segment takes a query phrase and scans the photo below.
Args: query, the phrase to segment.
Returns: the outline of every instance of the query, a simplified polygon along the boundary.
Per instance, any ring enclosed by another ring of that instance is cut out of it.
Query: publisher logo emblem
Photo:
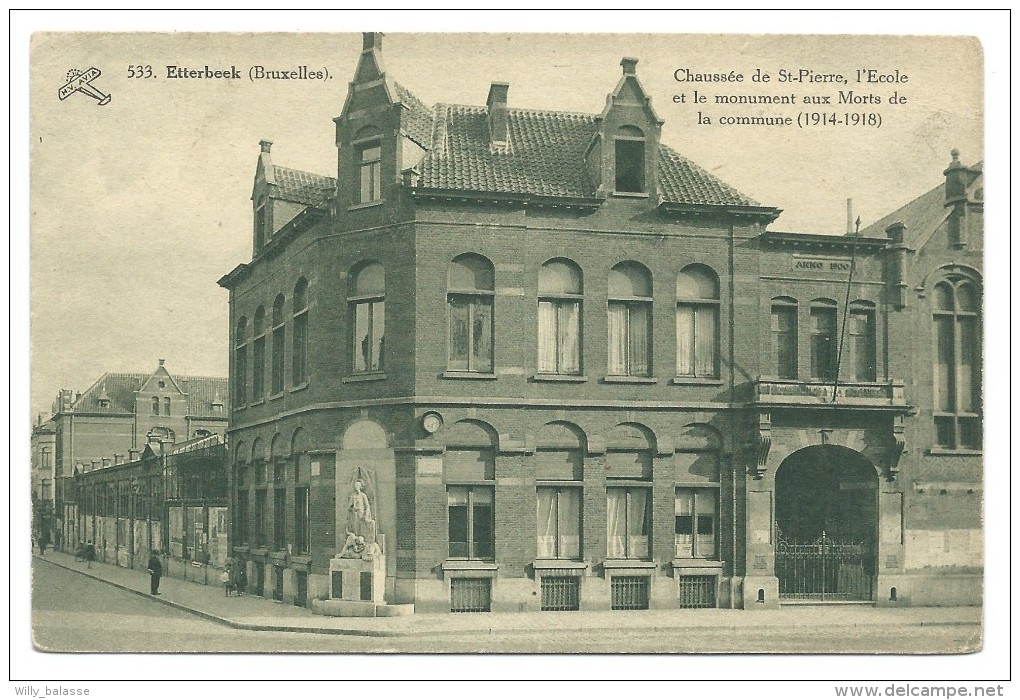
[[[84,71],[72,69],[67,72],[67,82],[58,90],[58,97],[62,101],[76,92],[84,94],[97,100],[99,106],[106,106],[111,100],[111,96],[103,92],[91,84],[95,80],[102,74],[98,68],[92,67]]]

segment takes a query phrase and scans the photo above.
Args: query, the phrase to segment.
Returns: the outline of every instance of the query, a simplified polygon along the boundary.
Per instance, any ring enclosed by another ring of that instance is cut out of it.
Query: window
[[[273,529],[274,533],[273,542],[275,550],[284,550],[286,546],[286,516],[285,509],[286,505],[285,474],[285,464],[277,464],[274,468],[274,496]]]
[[[796,300],[786,297],[777,297],[772,300],[771,315],[772,361],[776,377],[780,379],[796,379],[798,371],[797,352],[798,345],[797,336],[797,318],[798,312]]]
[[[651,275],[644,266],[633,262],[626,262],[616,265],[610,272],[608,310],[608,374],[612,376],[627,376],[650,377],[651,361],[652,311],[652,286]]]
[[[981,393],[980,298],[975,284],[966,278],[954,277],[935,284],[933,317],[935,328],[935,365],[934,369],[936,442],[939,447],[950,449],[980,449],[982,444]]]
[[[718,346],[719,320],[719,285],[717,277],[711,269],[702,265],[691,265],[681,271],[677,279],[677,376],[686,377],[715,378],[719,376]]]
[[[650,540],[649,536],[651,525],[650,488],[644,487],[609,487],[607,491],[607,527],[608,545],[607,554],[608,558],[627,559],[647,559],[650,555]]]
[[[265,356],[265,309],[260,306],[256,312],[254,322],[253,367],[252,397],[255,402],[264,398]]]
[[[562,260],[552,260],[543,265],[539,273],[538,328],[538,372],[553,374],[579,374],[581,370],[580,361],[580,328],[582,289],[581,271],[572,263]]]
[[[295,488],[295,544],[299,553],[307,553],[310,551],[309,530],[309,488],[306,486]]]
[[[837,354],[836,329],[836,302],[820,299],[812,302],[810,313],[811,321],[811,377],[815,379],[828,380],[835,380]]]
[[[863,382],[872,382],[876,380],[876,353],[875,318],[874,305],[869,302],[854,302],[850,307],[849,330],[849,340],[845,353],[847,364],[851,371],[853,380]]]
[[[449,552],[450,558],[468,559],[492,559],[494,555],[494,526],[493,489],[489,486],[447,486],[448,500]]]
[[[235,536],[241,545],[247,545],[249,542],[249,531],[248,510],[249,496],[247,490],[239,490],[237,494],[237,510],[235,518]]]
[[[306,381],[308,377],[307,370],[307,346],[308,316],[307,281],[302,277],[295,287],[293,301],[293,318],[292,381],[295,386]]]
[[[171,416],[171,401],[170,397],[163,397],[163,409],[164,407],[163,415],[167,416]]]
[[[381,148],[378,142],[361,145],[357,150],[359,164],[359,182],[360,186],[358,203],[366,203],[381,200]]]
[[[577,487],[539,486],[537,490],[537,508],[538,526],[537,557],[544,559],[580,559],[581,505],[581,490]]]
[[[265,197],[260,197],[256,205],[254,221],[254,248],[256,253],[265,246],[268,235],[268,230],[267,201]]]
[[[625,193],[645,193],[645,144],[643,132],[635,126],[625,126],[620,128],[618,134],[615,138],[615,191]]]
[[[266,489],[262,488],[255,491],[255,540],[253,544],[258,548],[267,544],[266,530],[267,522],[267,517]]]
[[[352,343],[353,371],[359,373],[381,371],[383,367],[385,312],[385,278],[383,265],[372,263],[364,266],[352,275],[349,300],[351,312],[353,335]]]
[[[675,498],[675,535],[676,557],[681,558],[716,558],[718,549],[717,516],[718,493],[716,489],[677,488]]]
[[[285,343],[284,307],[285,301],[284,296],[280,293],[274,303],[272,320],[273,326],[272,336],[271,391],[274,394],[282,393],[284,388]]]
[[[247,321],[246,317],[240,317],[235,331],[234,356],[234,399],[239,406],[247,403],[247,347],[246,343]]]
[[[158,396],[154,396],[152,399],[152,404],[151,415],[156,416],[160,415],[160,401]]]
[[[493,372],[493,317],[494,271],[491,263],[484,257],[468,254],[457,257],[451,264],[448,277],[449,349],[448,366],[449,370],[488,373]]]

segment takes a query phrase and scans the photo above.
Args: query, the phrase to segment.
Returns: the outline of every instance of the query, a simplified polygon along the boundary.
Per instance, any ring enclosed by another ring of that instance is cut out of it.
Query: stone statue
[[[360,556],[362,560],[371,561],[382,554],[381,548],[378,542],[374,541],[364,545],[364,548]]]
[[[346,541],[338,557],[352,559],[362,558],[366,550],[366,546],[364,537],[357,535],[348,529]],[[375,545],[377,549],[379,545]]]
[[[348,515],[347,530],[359,536],[363,536],[368,532],[374,532],[373,528],[366,526],[375,522],[373,516],[369,497],[364,491],[364,485],[361,479],[356,479],[353,485],[354,490],[351,494],[348,501]]]

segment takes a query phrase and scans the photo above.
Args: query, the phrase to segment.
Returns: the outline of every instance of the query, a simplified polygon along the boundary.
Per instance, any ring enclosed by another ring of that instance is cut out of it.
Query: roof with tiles
[[[274,176],[277,187],[276,197],[288,201],[324,208],[328,208],[328,201],[337,187],[335,178],[299,170],[273,165]]]
[[[594,196],[594,186],[587,180],[584,156],[597,130],[596,116],[588,114],[516,109],[508,109],[508,142],[505,148],[490,145],[487,111],[483,106],[436,105],[431,148],[422,162],[420,188],[542,196],[587,198]],[[664,202],[698,205],[761,206],[745,196],[668,147],[660,145],[658,191]]]
[[[143,373],[106,373],[76,400],[72,407],[75,412],[121,414],[135,412],[135,394],[152,375]],[[227,415],[229,408],[227,396],[228,381],[223,378],[179,376],[174,375],[174,379],[188,396],[189,403],[188,416],[202,416]],[[213,404],[218,402],[224,406],[218,411],[213,409]],[[108,405],[103,405],[100,399],[108,399]]]
[[[433,127],[433,117],[432,110],[419,99],[409,90],[395,81],[393,87],[397,98],[406,109],[401,115],[401,129],[407,136],[424,148],[430,148]]]

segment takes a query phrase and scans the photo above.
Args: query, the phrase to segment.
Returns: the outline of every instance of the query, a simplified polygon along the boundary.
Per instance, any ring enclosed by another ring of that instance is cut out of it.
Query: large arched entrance
[[[816,445],[799,450],[785,459],[776,472],[776,572],[781,600],[869,601],[873,598],[878,511],[878,479],[873,465],[861,454],[848,448],[834,445]]]

